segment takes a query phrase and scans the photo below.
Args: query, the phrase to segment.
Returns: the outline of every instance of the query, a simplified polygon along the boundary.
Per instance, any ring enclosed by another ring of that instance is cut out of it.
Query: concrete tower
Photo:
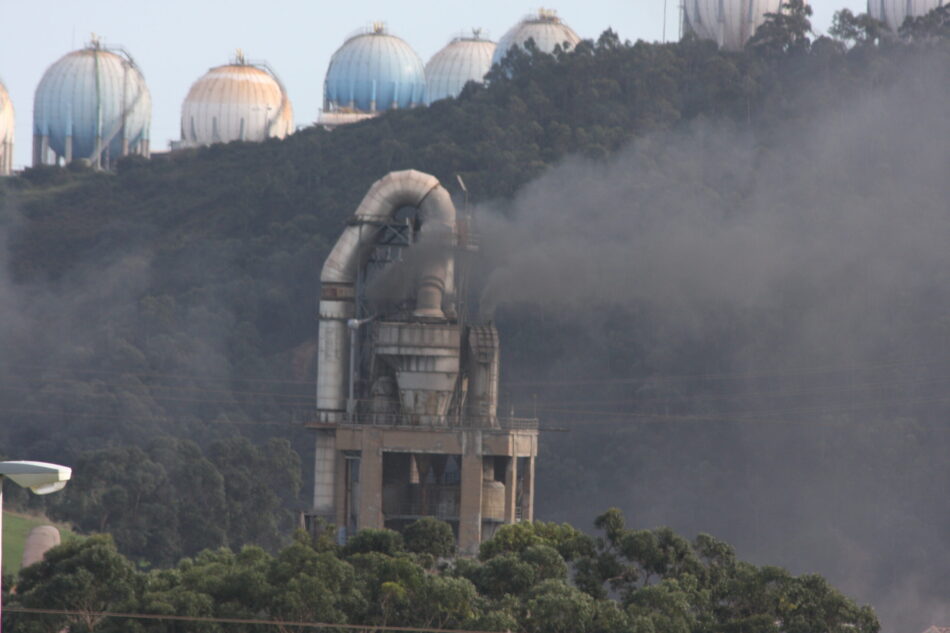
[[[538,433],[537,420],[498,416],[499,336],[493,325],[466,322],[459,300],[465,262],[455,256],[471,249],[466,219],[458,217],[450,196],[434,176],[411,170],[391,173],[373,184],[324,263],[321,275],[316,419],[309,424],[316,434],[315,490],[312,517],[321,517],[336,525],[342,539],[361,528],[402,528],[420,517],[433,516],[451,523],[462,552],[472,554],[501,524],[533,519],[534,475]]]

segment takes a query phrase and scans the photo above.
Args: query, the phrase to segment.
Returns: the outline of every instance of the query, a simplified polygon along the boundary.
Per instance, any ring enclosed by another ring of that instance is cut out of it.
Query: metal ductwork
[[[454,293],[453,280],[454,263],[451,249],[456,239],[456,211],[449,194],[434,176],[413,170],[390,173],[373,184],[355,212],[353,221],[347,226],[325,262],[321,274],[321,295],[319,307],[319,329],[317,403],[320,422],[338,422],[343,420],[347,411],[351,345],[347,322],[355,317],[356,285],[360,270],[376,240],[381,227],[393,221],[396,211],[405,207],[418,208],[419,243],[432,248],[420,265],[415,290],[416,302],[412,317],[421,322],[446,321],[445,299]]]

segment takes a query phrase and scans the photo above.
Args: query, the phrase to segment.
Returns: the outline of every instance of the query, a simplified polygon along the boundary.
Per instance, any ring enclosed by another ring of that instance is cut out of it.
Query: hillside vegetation
[[[208,550],[171,568],[142,573],[116,551],[110,537],[102,535],[55,549],[44,561],[25,570],[4,614],[4,628],[17,633],[48,630],[117,631],[249,631],[303,629],[299,623],[346,624],[381,630],[396,626],[535,633],[594,633],[702,631],[844,631],[875,633],[880,629],[871,609],[857,606],[816,575],[795,577],[776,567],[757,567],[737,559],[731,547],[704,534],[691,542],[666,529],[651,531],[626,529],[622,513],[612,509],[596,519],[605,536],[595,539],[564,525],[540,523],[505,526],[484,546],[478,559],[452,559],[452,528],[433,519],[423,519],[408,527],[405,537],[388,530],[363,530],[341,549],[321,535],[313,540],[302,534],[274,557],[258,547]],[[102,616],[108,612],[144,614],[149,620]],[[22,613],[18,608],[57,609],[68,613]],[[175,615],[183,621],[161,620],[162,615]],[[579,570],[572,585],[570,568]]]
[[[621,504],[638,527],[668,522],[680,529],[724,533],[757,559],[825,570],[867,599],[885,595],[893,570],[907,563],[923,576],[922,601],[944,572],[928,546],[950,523],[937,500],[948,476],[945,383],[947,268],[921,240],[943,238],[945,221],[926,215],[946,202],[946,146],[932,149],[946,129],[946,110],[935,108],[950,82],[950,39],[946,7],[892,35],[865,17],[840,13],[832,37],[813,37],[801,2],[791,1],[791,13],[766,23],[744,52],[728,53],[693,38],[670,44],[622,41],[611,30],[565,54],[516,53],[457,98],[336,129],[306,129],[282,141],[228,144],[121,161],[115,173],[97,173],[78,166],[34,168],[0,183],[0,299],[6,313],[0,325],[0,444],[6,454],[69,463],[78,475],[65,492],[42,501],[8,489],[13,505],[47,504],[49,514],[86,530],[112,533],[118,550],[138,563],[167,566],[210,547],[286,546],[305,498],[312,439],[300,427],[314,409],[317,279],[324,256],[369,185],[390,170],[413,168],[434,174],[451,190],[461,175],[485,232],[486,261],[505,244],[505,235],[525,238],[504,254],[509,263],[528,252],[536,262],[568,261],[572,242],[591,260],[615,254],[610,288],[591,298],[601,286],[595,276],[507,277],[522,299],[502,298],[494,315],[502,335],[505,406],[537,411],[547,426],[570,432],[544,434],[538,484],[540,516],[582,523],[598,507]],[[765,226],[794,225],[796,239],[759,242],[759,251],[795,263],[780,271],[767,259],[733,261],[736,250],[716,241],[766,206]],[[918,230],[896,255],[874,230],[882,204],[900,230],[881,222],[883,236]],[[694,236],[667,245],[654,230],[678,223],[684,210]],[[877,111],[892,111],[893,92],[905,95],[909,114],[895,122]],[[825,308],[847,299],[847,312],[796,304],[815,289]],[[835,213],[866,208],[869,222],[856,228]],[[476,269],[476,280],[505,287],[488,262]],[[709,283],[675,272],[682,261],[710,275]],[[879,555],[857,580],[841,570]],[[861,283],[880,274],[888,293]],[[750,270],[765,278],[762,302]],[[902,534],[910,549],[894,548],[892,534]],[[788,253],[788,244],[821,246]],[[567,298],[546,304],[540,292]]]

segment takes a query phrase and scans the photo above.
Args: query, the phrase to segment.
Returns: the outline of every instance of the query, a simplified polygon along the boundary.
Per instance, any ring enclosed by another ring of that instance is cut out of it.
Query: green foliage
[[[25,607],[77,611],[75,614],[28,619],[22,624],[19,618],[15,623],[15,631],[36,631],[59,630],[68,626],[70,630],[86,633],[106,629],[113,630],[114,622],[106,622],[100,612],[125,611],[132,607],[137,592],[141,590],[141,578],[132,564],[118,553],[109,535],[97,535],[87,539],[69,542],[47,551],[43,561],[22,570],[17,584],[16,603]]]
[[[85,532],[109,532],[122,552],[144,562],[171,564],[182,557],[193,555],[204,549],[258,543],[274,549],[285,542],[293,517],[285,507],[285,498],[295,498],[300,486],[300,459],[285,440],[272,440],[262,446],[255,446],[243,437],[213,442],[206,455],[194,442],[159,436],[151,441],[145,451],[135,447],[101,449],[82,453],[72,465],[83,474],[52,500],[51,516],[72,522]]]
[[[569,525],[541,522],[521,522],[513,524],[501,526],[492,538],[481,545],[478,556],[482,560],[487,560],[504,553],[520,553],[533,546],[545,545],[555,549],[565,560],[570,561],[590,551],[592,544],[590,537]]]
[[[406,550],[413,553],[428,554],[437,558],[450,556],[455,553],[455,537],[451,527],[448,523],[431,517],[424,517],[407,526],[403,532]]]
[[[396,545],[393,532],[364,530],[353,551],[319,551],[301,539],[272,556],[258,547],[207,550],[168,569],[140,571],[118,553],[107,535],[55,547],[43,562],[23,571],[15,594],[8,597],[10,604],[77,611],[76,616],[8,616],[4,626],[15,633],[61,630],[65,625],[76,631],[126,631],[222,633],[227,630],[260,631],[260,627],[202,622],[149,620],[128,622],[96,616],[93,612],[120,611],[202,618],[244,618],[381,626],[578,633],[733,631],[759,630],[798,633],[821,631],[876,633],[878,627],[872,611],[856,606],[816,575],[795,577],[778,568],[754,566],[734,560],[730,546],[700,535],[693,544],[665,529],[647,533],[614,526],[585,556],[614,556],[618,566],[637,566],[643,571],[623,579],[601,579],[615,584],[620,599],[594,595],[570,582],[566,562],[552,546],[537,543],[477,560],[457,559],[440,572],[426,569]],[[613,510],[601,518],[623,521]],[[630,550],[624,544],[632,540],[638,544]],[[551,528],[539,525],[539,533]]]
[[[404,537],[398,532],[387,529],[364,529],[358,531],[346,544],[343,550],[345,555],[362,554],[374,552],[392,556],[405,551]]]
[[[307,129],[280,141],[221,145],[121,161],[115,174],[40,166],[0,182],[0,224],[4,231],[4,270],[10,272],[11,323],[20,324],[4,340],[0,409],[9,412],[0,428],[0,445],[76,466],[84,476],[50,501],[52,513],[90,531],[110,531],[121,551],[137,560],[166,565],[207,548],[259,544],[273,551],[288,541],[303,475],[295,449],[310,451],[298,424],[312,416],[318,269],[340,229],[371,183],[390,170],[412,168],[432,173],[451,188],[456,173],[464,178],[474,203],[494,202],[502,214],[524,185],[574,155],[603,162],[636,140],[648,161],[666,161],[657,133],[686,130],[703,120],[748,134],[761,154],[772,152],[779,123],[812,117],[829,106],[858,102],[875,86],[887,85],[931,51],[947,59],[947,7],[907,23],[896,38],[882,36],[873,20],[840,11],[831,38],[812,39],[809,7],[800,0],[790,0],[760,28],[745,52],[729,53],[691,37],[674,44],[623,41],[612,31],[553,56],[519,49],[490,74],[488,86],[469,85],[461,96],[418,109],[387,112],[378,118],[335,130]],[[577,570],[577,585],[599,600],[607,595],[613,578],[623,585],[697,566],[681,542],[666,533],[633,533],[599,551],[588,537],[557,525],[504,528],[479,554],[482,561],[509,554],[513,586],[522,577],[523,553],[533,546],[549,546]],[[670,342],[663,336],[640,336],[638,320],[619,315],[605,319],[601,339],[584,339],[604,360],[604,373],[683,375],[708,365],[716,346],[729,346],[730,340]],[[609,436],[609,467],[598,449],[577,451],[576,438],[543,440],[567,458],[545,476],[560,495],[603,483],[602,471],[623,482],[638,475],[628,447],[662,442],[639,426],[623,438],[591,432],[589,442]],[[518,314],[504,320],[506,372],[538,367],[560,352],[549,342],[570,327],[553,316]],[[713,481],[706,461],[677,466],[670,483]],[[656,349],[643,349],[643,338],[687,349],[664,366]],[[497,604],[475,618],[501,626],[515,616]],[[705,186],[704,195],[728,198],[747,185],[726,180],[724,187]],[[393,554],[402,549],[391,539],[363,550]],[[413,538],[408,550],[436,554]],[[617,390],[623,401],[643,394]],[[395,587],[388,604],[403,604]],[[696,174],[702,185],[717,174]],[[708,503],[708,495],[696,494],[695,504]],[[731,573],[723,562],[715,573]],[[596,455],[596,464],[578,455]]]

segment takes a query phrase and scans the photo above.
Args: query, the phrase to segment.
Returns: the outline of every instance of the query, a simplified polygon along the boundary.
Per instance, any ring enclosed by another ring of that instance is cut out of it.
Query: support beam
[[[532,456],[527,458],[528,462],[528,466],[523,477],[524,492],[522,502],[522,520],[530,522],[534,520],[534,503],[535,481],[535,466],[536,458]]]
[[[505,476],[505,521],[510,524],[517,522],[517,513],[516,509],[517,497],[516,492],[518,472],[517,471],[518,456],[509,456]]]
[[[335,430],[320,430],[316,432],[315,449],[314,488],[313,512],[330,521],[334,519],[336,467]]]
[[[463,454],[461,468],[461,492],[459,524],[459,549],[464,554],[472,555],[476,554],[481,540],[481,531],[482,517],[481,513],[483,480],[483,457],[472,450]]]
[[[358,529],[372,528],[376,529],[384,527],[382,511],[382,461],[383,457],[381,435],[379,431],[373,430],[367,430],[363,435],[363,444],[360,465],[360,500]]]

